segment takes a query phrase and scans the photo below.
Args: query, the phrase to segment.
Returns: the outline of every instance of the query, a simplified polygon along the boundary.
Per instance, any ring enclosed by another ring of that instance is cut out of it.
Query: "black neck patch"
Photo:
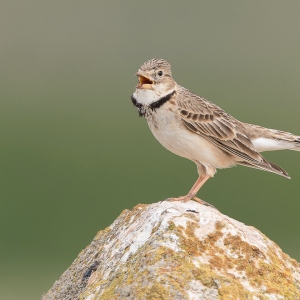
[[[131,94],[131,98],[133,105],[137,107],[138,109],[139,116],[141,117],[145,115],[145,110],[142,104],[138,103],[134,96],[132,95]]]
[[[147,107],[146,105],[146,107],[142,104],[137,102],[137,100],[132,94],[131,96],[132,104],[138,108],[139,115],[140,117],[145,116],[146,112],[146,108],[150,108],[153,111],[160,107],[164,104],[171,99],[171,97],[177,92],[174,90],[169,94],[152,103]]]
[[[176,92],[175,90],[173,91],[169,94],[168,94],[165,96],[154,102],[149,105],[149,108],[153,110],[152,111],[160,107],[165,103],[170,100],[170,99]]]

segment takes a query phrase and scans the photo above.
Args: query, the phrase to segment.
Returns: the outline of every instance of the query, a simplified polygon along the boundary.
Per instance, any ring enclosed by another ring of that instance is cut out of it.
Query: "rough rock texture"
[[[124,210],[111,226],[98,233],[90,245],[82,251],[70,267],[44,296],[42,300],[65,299],[80,299],[84,300],[105,299],[231,299],[251,299],[255,300],[274,299],[300,299],[300,265],[286,254],[273,242],[253,227],[245,225],[222,214],[214,208],[202,205],[192,201],[186,203],[167,201],[150,205],[138,205],[131,210]]]

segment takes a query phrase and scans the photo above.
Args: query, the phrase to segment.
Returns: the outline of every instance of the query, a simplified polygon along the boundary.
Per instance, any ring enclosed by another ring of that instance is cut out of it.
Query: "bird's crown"
[[[143,63],[140,68],[141,71],[148,71],[153,69],[157,69],[159,68],[163,69],[168,72],[167,73],[171,74],[171,66],[168,62],[163,59],[155,58],[153,58]]]

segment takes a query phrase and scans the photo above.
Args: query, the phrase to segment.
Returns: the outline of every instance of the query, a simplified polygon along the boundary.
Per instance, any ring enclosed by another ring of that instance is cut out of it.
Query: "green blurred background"
[[[138,81],[134,74],[143,62],[154,57],[164,58],[172,64],[173,76],[177,82],[219,105],[240,120],[300,134],[299,117],[300,79],[300,1],[264,1],[123,1],[8,1],[2,0],[0,5],[1,115],[0,170],[1,174],[0,247],[0,299],[39,299],[72,262],[81,250],[90,243],[97,231],[110,225],[123,209],[129,209],[139,203],[153,203],[168,197],[181,195],[187,192],[197,178],[196,166],[191,162],[175,156],[163,148],[151,134],[144,119],[139,118],[129,99]],[[239,167],[221,171],[198,193],[201,198],[213,204],[225,214],[247,224],[255,226],[272,239],[293,258],[300,260],[299,213],[300,153],[283,151],[264,154],[266,158],[286,169],[293,179],[288,180],[270,173]]]

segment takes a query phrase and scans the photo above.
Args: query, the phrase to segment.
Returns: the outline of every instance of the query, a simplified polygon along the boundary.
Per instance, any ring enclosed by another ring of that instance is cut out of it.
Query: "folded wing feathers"
[[[227,122],[223,120],[221,122],[221,120],[217,118],[214,122],[217,127],[222,131],[224,137],[225,135],[226,139],[230,139],[234,138],[235,134],[234,130],[231,127]]]
[[[208,135],[208,136],[203,135],[203,130],[201,124],[197,123],[191,123],[183,120],[184,124],[191,130],[196,133],[202,136],[218,147],[231,154],[240,158],[242,160],[237,163],[242,165],[258,169],[269,171],[285,177],[290,178],[286,171],[282,169],[278,166],[265,160],[259,153],[255,151],[251,141],[241,134],[238,133],[236,139],[224,141],[213,137]]]
[[[242,165],[253,168],[263,170],[277,174],[287,178],[290,179],[290,177],[286,171],[278,166],[272,163],[266,162],[269,164],[267,165],[263,165],[249,164],[248,162],[244,161],[243,162],[239,162],[240,165]]]
[[[199,97],[185,89],[181,87],[182,96],[184,96],[187,92],[189,97],[183,97],[178,99],[178,103],[182,119],[184,123],[189,129],[205,138],[221,149],[241,159],[237,163],[246,166],[272,172],[285,177],[290,178],[286,171],[276,165],[265,160],[255,149],[250,139],[242,133],[242,131],[239,132],[236,127],[238,126],[235,119],[226,113],[221,109],[203,98]],[[296,147],[291,150],[300,151],[300,136],[296,136],[296,140],[292,140]],[[191,99],[192,96],[193,101],[186,101],[187,98]],[[255,126],[258,128],[263,128],[259,126]],[[293,138],[292,133],[290,138]],[[228,117],[231,120],[227,120]]]

